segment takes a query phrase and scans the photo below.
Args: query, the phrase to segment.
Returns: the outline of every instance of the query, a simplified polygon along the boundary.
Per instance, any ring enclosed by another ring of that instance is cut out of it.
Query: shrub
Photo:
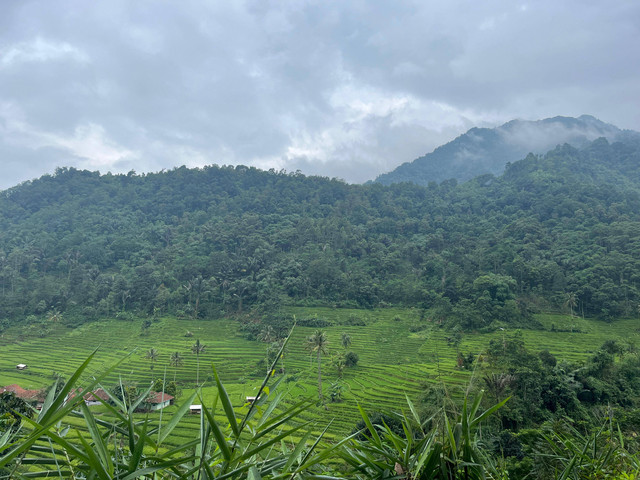
[[[306,327],[321,328],[325,328],[332,325],[328,320],[316,316],[308,318],[299,320],[298,325]]]
[[[356,366],[359,360],[359,356],[354,352],[350,351],[346,353],[345,358],[345,365],[348,367],[352,367]]]

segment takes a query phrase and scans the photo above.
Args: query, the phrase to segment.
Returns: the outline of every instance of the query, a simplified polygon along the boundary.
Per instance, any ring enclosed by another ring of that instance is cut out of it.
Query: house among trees
[[[36,409],[41,410],[44,403],[45,395],[43,390],[31,390],[25,389],[16,384],[12,384],[4,387],[0,387],[0,393],[8,392],[12,393],[17,397],[21,399],[30,405],[34,406]]]
[[[174,400],[174,397],[166,393],[162,392],[155,392],[151,391],[144,402],[148,405],[149,410],[159,410],[173,404]]]
[[[109,401],[109,396],[103,388],[99,388],[91,392],[89,392],[83,396],[85,402],[88,406],[95,405],[100,405],[101,403]]]
[[[109,396],[103,388],[99,388],[93,391],[85,393],[83,396],[85,403],[88,406],[100,405],[101,403],[109,401]],[[78,388],[71,391],[66,399],[72,399],[78,395],[82,394],[82,388]]]
[[[22,364],[17,364],[16,367],[17,370],[24,370],[28,368],[29,367],[25,364],[20,363]]]

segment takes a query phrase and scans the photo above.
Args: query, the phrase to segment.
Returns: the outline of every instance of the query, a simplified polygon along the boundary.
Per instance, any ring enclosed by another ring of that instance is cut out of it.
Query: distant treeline
[[[501,323],[527,323],[532,309],[557,310],[607,318],[638,314],[640,269],[640,148],[632,143],[610,143],[601,138],[580,151],[563,145],[543,156],[532,156],[508,166],[503,177],[486,175],[460,185],[453,180],[422,187],[410,184],[352,186],[338,180],[244,167],[177,168],[163,173],[115,175],[65,168],[0,193],[0,317],[5,323],[29,315],[91,319],[99,316],[167,312],[191,316],[210,316],[285,303],[308,303],[347,306],[415,305],[429,309],[432,316],[470,328],[494,328]]]

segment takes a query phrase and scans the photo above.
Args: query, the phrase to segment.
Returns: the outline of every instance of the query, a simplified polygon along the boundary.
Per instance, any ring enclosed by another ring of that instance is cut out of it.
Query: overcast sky
[[[326,1],[168,1],[4,0],[0,20],[0,190],[53,171],[59,165],[104,172],[156,171],[182,165],[241,164],[343,178],[350,182],[362,182],[424,154],[474,126],[494,126],[515,118],[538,119],[552,116],[590,114],[622,128],[640,130],[640,2],[635,0],[607,2],[584,0],[490,1]]]

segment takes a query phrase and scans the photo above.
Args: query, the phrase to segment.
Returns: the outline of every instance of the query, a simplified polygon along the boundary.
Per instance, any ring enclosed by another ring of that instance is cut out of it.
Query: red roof
[[[10,392],[14,393],[16,397],[20,398],[26,401],[44,401],[44,392],[41,390],[28,390],[23,388],[16,384],[13,384],[5,387],[0,387],[0,393],[6,392]]]
[[[98,388],[92,392],[87,393],[83,397],[85,401],[97,402],[101,400],[105,402],[109,400],[110,398],[106,392],[102,388]]]
[[[151,391],[148,396],[146,400],[147,403],[155,404],[159,404],[164,402],[169,401],[174,399],[174,397],[168,394],[160,392],[155,392]]]
[[[98,388],[92,392],[89,392],[83,395],[84,400],[87,402],[97,402],[101,400],[105,401],[105,402],[109,400],[109,396],[102,388]],[[69,394],[69,398],[74,398],[78,395],[82,393],[82,388],[81,388],[71,390]]]

